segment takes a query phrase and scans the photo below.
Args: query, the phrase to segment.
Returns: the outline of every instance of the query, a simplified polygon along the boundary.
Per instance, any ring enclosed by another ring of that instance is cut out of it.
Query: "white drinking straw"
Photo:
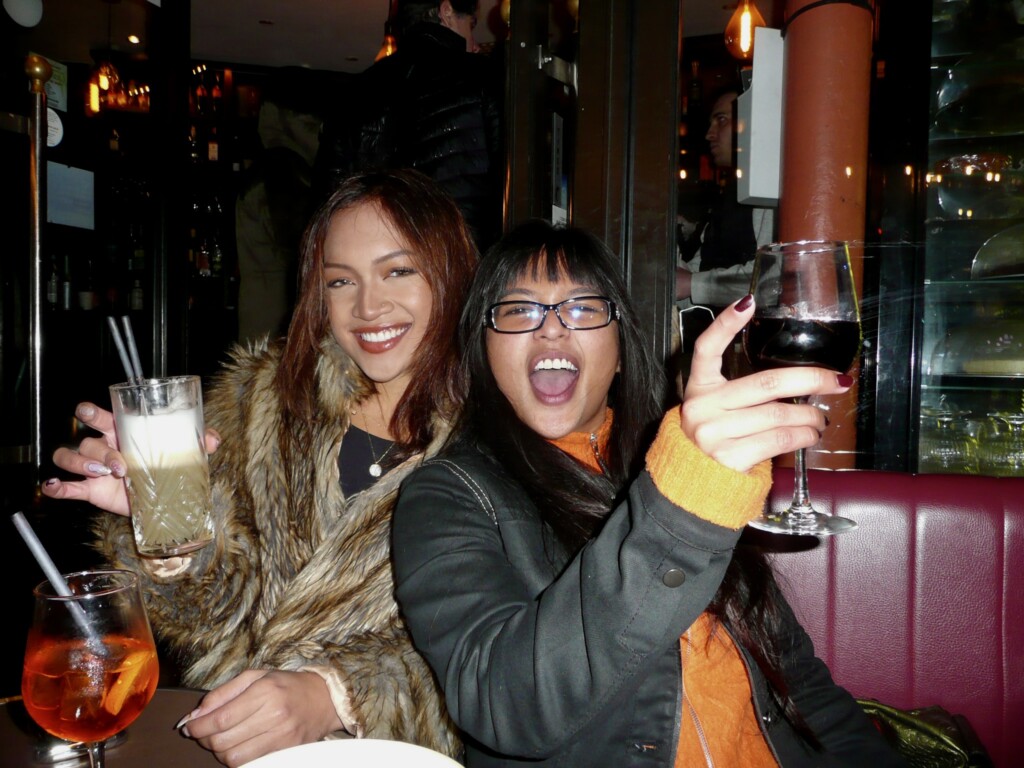
[[[143,375],[139,356],[129,316],[125,315],[122,319],[123,328],[133,369],[135,376],[136,383],[141,384],[143,380]]]
[[[107,316],[108,325],[123,366],[128,381],[132,381],[134,377],[134,373],[133,368],[116,322],[112,316]]]
[[[71,597],[72,593],[60,572],[57,568],[21,511],[12,514],[12,521],[32,553],[47,579],[57,594],[63,597]],[[90,642],[95,642],[97,648],[103,647],[99,637],[89,622],[84,610],[81,605],[72,600],[68,602],[73,618],[86,635]]]

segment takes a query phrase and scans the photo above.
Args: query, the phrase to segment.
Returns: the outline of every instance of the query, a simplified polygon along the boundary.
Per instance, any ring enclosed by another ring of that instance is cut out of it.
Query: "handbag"
[[[940,706],[932,706],[910,710],[902,710],[871,699],[858,699],[857,702],[883,736],[907,761],[912,768],[992,768],[991,759],[971,725],[962,715],[952,714]]]

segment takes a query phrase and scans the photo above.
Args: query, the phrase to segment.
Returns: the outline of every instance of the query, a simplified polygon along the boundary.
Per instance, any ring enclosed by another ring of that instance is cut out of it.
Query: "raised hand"
[[[850,376],[818,367],[781,368],[756,373],[731,381],[722,375],[723,355],[753,314],[753,297],[747,296],[722,312],[696,342],[682,408],[682,430],[704,452],[726,466],[744,472],[764,460],[802,448],[815,445],[826,425],[825,415],[817,407],[790,402],[793,397],[837,394],[847,391],[854,382]]]
[[[62,447],[55,451],[53,457],[54,464],[62,470],[84,476],[83,480],[66,482],[56,478],[47,479],[41,486],[42,493],[50,498],[82,500],[107,511],[122,515],[129,515],[128,499],[123,480],[126,472],[125,462],[118,450],[112,413],[91,403],[83,402],[76,407],[75,415],[83,423],[100,433],[99,437],[84,438],[77,450]],[[207,453],[211,454],[215,452],[220,443],[220,437],[213,429],[206,429],[205,440]]]

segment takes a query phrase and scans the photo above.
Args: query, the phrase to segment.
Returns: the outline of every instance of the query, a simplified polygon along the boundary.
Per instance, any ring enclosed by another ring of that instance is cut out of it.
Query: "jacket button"
[[[681,586],[684,582],[686,577],[683,571],[679,569],[671,569],[666,571],[662,580],[667,587],[674,588]]]

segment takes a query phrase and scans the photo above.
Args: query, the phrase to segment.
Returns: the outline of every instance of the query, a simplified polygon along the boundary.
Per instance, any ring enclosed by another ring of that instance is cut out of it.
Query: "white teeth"
[[[391,328],[380,332],[362,333],[358,334],[359,338],[370,343],[378,343],[388,341],[401,335],[405,332],[405,328]]]
[[[575,372],[578,370],[575,365],[563,358],[561,359],[545,359],[538,362],[533,370],[567,370]]]

